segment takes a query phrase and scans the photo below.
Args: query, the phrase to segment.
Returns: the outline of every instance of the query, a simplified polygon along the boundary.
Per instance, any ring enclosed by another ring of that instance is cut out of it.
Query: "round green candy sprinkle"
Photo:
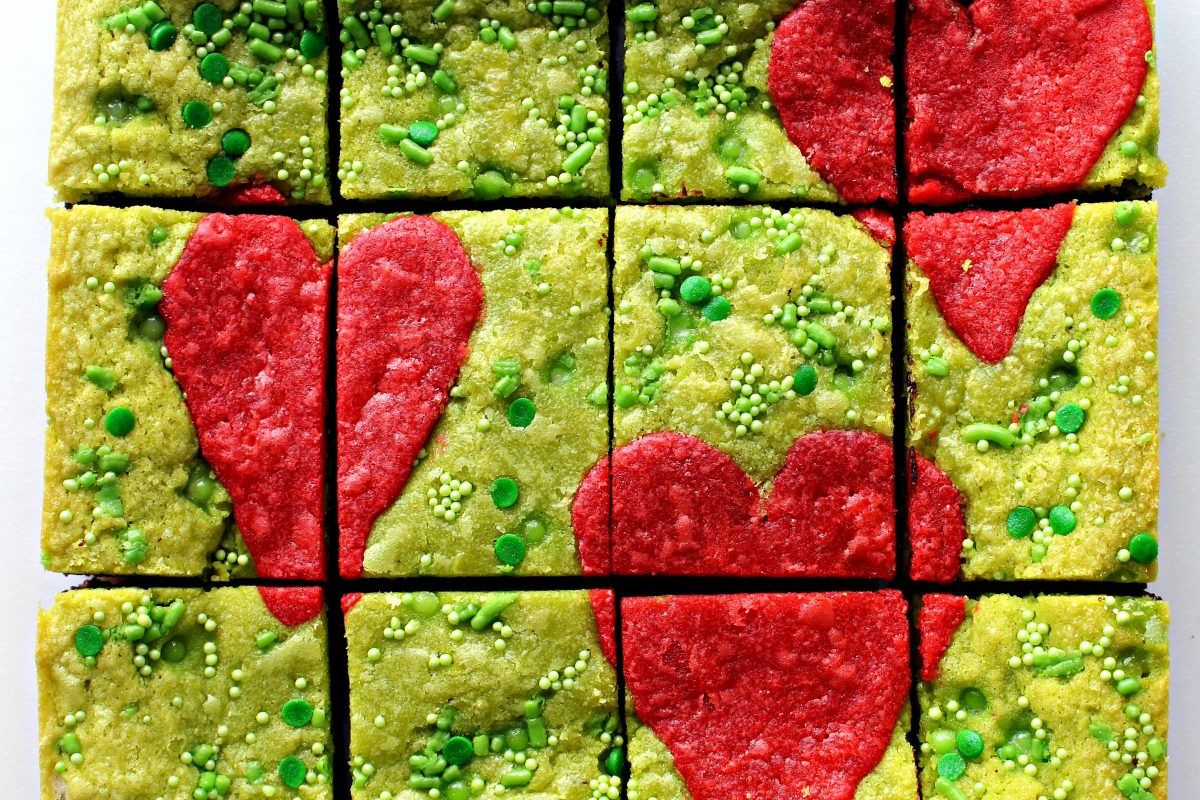
[[[983,753],[984,747],[984,743],[980,734],[973,730],[967,729],[959,731],[956,736],[956,745],[959,753],[966,759],[973,759],[978,757]]]
[[[818,382],[818,376],[814,367],[808,364],[802,364],[795,372],[793,378],[793,390],[800,396],[809,396],[815,389]]]
[[[1146,565],[1154,562],[1158,556],[1159,546],[1155,537],[1147,532],[1141,532],[1132,537],[1129,543],[1130,558],[1136,563]]]
[[[105,645],[105,637],[100,628],[94,625],[86,625],[81,627],[76,631],[74,641],[77,652],[85,658],[93,658],[99,655]]]
[[[225,154],[231,158],[239,158],[247,152],[251,145],[251,138],[245,130],[239,129],[231,129],[222,136],[221,144],[222,150]]]
[[[417,144],[423,147],[428,147],[438,138],[439,131],[435,123],[424,120],[419,120],[409,125],[409,138]]]
[[[535,544],[545,539],[547,532],[546,524],[541,520],[535,517],[531,517],[523,522],[521,526],[521,533],[526,541]]]
[[[313,706],[308,701],[301,699],[293,699],[285,703],[281,711],[281,716],[287,725],[294,728],[306,727],[312,720],[314,712]]]
[[[1116,688],[1117,692],[1123,696],[1130,696],[1139,692],[1142,687],[1140,682],[1137,678],[1131,677],[1127,677],[1122,679],[1117,683]]]
[[[1126,226],[1134,222],[1139,214],[1139,210],[1138,206],[1130,202],[1124,202],[1117,205],[1114,214],[1116,220],[1121,226]]]
[[[624,749],[620,747],[614,747],[608,753],[603,762],[604,771],[609,775],[615,776],[619,775],[623,772],[625,765],[625,756]]]
[[[226,57],[219,53],[214,52],[207,55],[200,61],[199,72],[202,78],[206,81],[214,84],[222,82],[225,77],[229,74],[230,66]]]
[[[1051,509],[1048,516],[1051,528],[1055,534],[1064,535],[1071,533],[1076,527],[1076,515],[1066,506],[1058,505]]]
[[[1074,403],[1069,403],[1058,409],[1055,415],[1055,424],[1062,433],[1075,433],[1082,427],[1086,419],[1086,413],[1083,408]]]
[[[129,408],[122,406],[116,406],[105,415],[104,422],[105,428],[112,436],[123,437],[132,432],[135,426],[135,416]]]
[[[288,788],[297,789],[304,785],[307,774],[307,769],[304,763],[296,756],[287,756],[279,763],[278,772],[281,780]]]
[[[164,243],[170,234],[166,227],[158,226],[153,228],[150,234],[150,240],[151,244],[156,245]]]
[[[202,101],[196,100],[191,100],[184,104],[181,112],[182,118],[186,126],[193,129],[200,129],[205,127],[211,123],[213,117],[211,108],[207,104]]]
[[[511,188],[509,181],[503,174],[495,170],[489,170],[478,175],[473,182],[474,192],[479,199],[493,200],[507,195]]]
[[[502,509],[508,509],[515,505],[519,498],[519,486],[514,479],[507,477],[500,477],[493,482],[490,491],[491,498],[496,507]]]
[[[1033,509],[1025,506],[1019,506],[1009,512],[1006,523],[1007,532],[1010,537],[1017,539],[1025,538],[1031,534],[1037,522],[1037,517]]]
[[[227,155],[218,155],[210,160],[206,168],[206,174],[209,181],[214,187],[223,188],[229,186],[233,181],[236,175],[236,165]]]
[[[194,27],[205,35],[210,37],[222,28],[223,18],[220,9],[214,4],[206,2],[195,7],[192,16],[192,22]]]
[[[962,756],[957,753],[947,753],[939,758],[937,762],[936,768],[938,775],[948,780],[954,781],[962,777],[966,770],[966,763]]]
[[[1110,288],[1103,288],[1096,292],[1090,300],[1090,307],[1094,316],[1101,319],[1109,319],[1113,317],[1119,312],[1121,305],[1121,298],[1117,291]]]
[[[178,35],[178,31],[172,23],[166,20],[162,20],[152,27],[148,35],[148,44],[151,50],[158,52],[165,51],[171,48],[177,39]]]
[[[722,295],[714,297],[704,306],[701,313],[705,318],[711,322],[721,321],[727,318],[731,312],[731,306],[729,300]]]
[[[518,398],[509,405],[507,412],[507,418],[511,426],[518,428],[526,428],[532,423],[536,415],[536,407],[532,400],[525,398]]]
[[[680,287],[680,295],[683,300],[694,305],[708,301],[712,294],[712,287],[709,280],[699,275],[693,275],[684,280]]]
[[[516,566],[522,562],[526,554],[526,544],[519,535],[512,533],[505,533],[496,540],[494,546],[494,553],[499,562],[508,566]]]
[[[929,743],[935,753],[942,755],[953,752],[956,748],[956,737],[953,731],[944,728],[940,728],[931,733]]]
[[[179,637],[174,637],[165,643],[160,650],[162,659],[165,663],[179,663],[185,658],[188,652],[188,646],[185,640]]]
[[[319,56],[325,51],[327,45],[324,37],[316,32],[306,30],[302,36],[300,42],[300,51],[303,56],[310,60]]]
[[[442,756],[448,764],[455,766],[462,766],[470,761],[474,755],[474,747],[471,740],[463,736],[451,736],[442,747]]]
[[[1139,147],[1137,143],[1133,141],[1128,140],[1123,142],[1119,145],[1121,153],[1126,156],[1131,157],[1136,156],[1139,151]]]

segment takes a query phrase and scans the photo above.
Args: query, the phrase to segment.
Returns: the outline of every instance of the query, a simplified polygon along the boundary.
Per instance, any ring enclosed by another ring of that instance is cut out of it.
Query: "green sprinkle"
[[[124,561],[129,564],[139,564],[143,562],[148,554],[149,544],[144,534],[134,528],[130,528],[120,534],[118,539]]]
[[[186,656],[189,649],[185,639],[175,637],[167,641],[161,648],[161,658],[167,663],[181,663]]]
[[[503,26],[497,32],[497,36],[499,43],[503,49],[510,52],[515,49],[518,43],[517,38],[510,28]]]
[[[776,244],[776,252],[781,255],[791,253],[799,249],[803,242],[803,236],[798,232],[793,232],[780,239]]]
[[[494,544],[494,554],[499,562],[508,566],[515,566],[521,563],[526,555],[526,545],[524,541],[517,533],[506,533],[497,538]]]
[[[680,287],[680,295],[682,299],[689,303],[696,305],[706,302],[712,296],[712,286],[708,279],[699,275],[692,275],[683,281]]]
[[[1037,523],[1037,518],[1033,509],[1025,506],[1018,506],[1008,513],[1006,525],[1008,535],[1016,540],[1027,537],[1031,534]]]
[[[453,736],[446,741],[442,748],[442,756],[448,764],[455,766],[462,766],[469,762],[474,756],[474,747],[471,740],[463,736]]]
[[[239,129],[231,129],[222,136],[221,144],[222,150],[225,154],[231,158],[239,158],[247,152],[251,145],[251,138],[245,130]]]
[[[261,631],[255,638],[255,645],[260,652],[268,652],[274,647],[278,640],[278,635],[273,631]]]
[[[76,631],[74,639],[75,647],[78,653],[85,658],[93,658],[99,655],[105,644],[105,637],[100,628],[94,625],[86,625],[81,627]]]
[[[167,228],[161,226],[157,226],[151,230],[149,238],[152,245],[159,245],[166,241],[169,236],[169,232]]]
[[[401,52],[404,57],[421,64],[432,66],[436,65],[439,59],[439,55],[436,51],[429,47],[418,45],[407,45]]]
[[[211,108],[207,104],[202,101],[196,100],[191,100],[183,105],[181,113],[184,124],[188,127],[194,129],[200,129],[205,127],[211,123],[213,117]]]
[[[947,800],[967,800],[967,796],[949,780],[944,777],[939,777],[935,782],[935,789],[939,795]]]
[[[552,5],[552,13],[557,15],[572,16],[578,17],[584,15],[586,11],[586,4],[581,0],[553,0]]]
[[[286,4],[277,0],[252,0],[252,12],[265,16],[279,19],[283,19],[287,17],[287,8]]]
[[[971,423],[962,429],[962,438],[969,443],[976,443],[984,441],[997,445],[1006,449],[1010,449],[1016,444],[1017,436],[1007,428],[999,425],[984,423]]]
[[[302,728],[311,723],[314,713],[313,706],[308,701],[301,699],[294,699],[286,702],[282,708],[281,715],[285,723],[292,728]]]
[[[438,69],[433,74],[431,80],[436,87],[446,94],[453,95],[458,93],[458,86],[455,80],[449,73],[442,69]]]
[[[532,400],[522,397],[515,400],[510,404],[507,410],[507,417],[511,426],[518,428],[526,428],[532,423],[536,415],[536,406]]]
[[[627,19],[632,22],[637,23],[653,22],[658,16],[658,8],[652,3],[646,2],[632,7],[627,10]]]
[[[471,626],[474,630],[481,631],[488,627],[510,606],[520,597],[518,592],[501,592],[493,595],[481,606],[479,610],[471,619]],[[522,544],[522,556],[524,552]]]
[[[1139,692],[1142,688],[1140,680],[1133,677],[1127,677],[1120,680],[1116,686],[1116,691],[1123,696],[1130,696]]]
[[[199,72],[202,78],[206,81],[214,84],[221,83],[225,77],[229,74],[230,66],[226,57],[219,53],[214,52],[207,55],[200,61]]]
[[[572,174],[577,174],[589,163],[595,152],[596,146],[594,142],[590,141],[585,141],[563,161],[562,166],[563,171]]]
[[[524,768],[514,768],[500,777],[500,784],[507,788],[523,787],[529,784],[532,779],[532,772]]]
[[[473,182],[474,191],[477,197],[484,200],[493,200],[507,195],[511,189],[510,183],[503,174],[495,170],[489,170],[477,176]]]
[[[1139,147],[1137,143],[1133,141],[1127,140],[1120,143],[1119,148],[1122,154],[1128,157],[1133,157],[1137,155],[1139,151]]]
[[[455,0],[442,0],[433,10],[432,17],[435,21],[442,22],[446,21],[454,13],[456,5]]]
[[[832,350],[838,345],[838,339],[833,333],[823,326],[814,322],[806,323],[805,332],[808,338],[813,341],[821,348],[825,350]]]
[[[1133,223],[1138,217],[1140,212],[1139,208],[1135,203],[1129,202],[1122,202],[1117,205],[1113,215],[1120,226],[1127,226]]]
[[[726,171],[726,178],[731,184],[755,187],[762,181],[763,176],[756,171],[742,166],[730,166]]]
[[[266,41],[251,38],[247,42],[246,49],[259,60],[268,64],[274,64],[283,58],[283,51],[278,47]]]
[[[174,44],[178,37],[178,31],[171,22],[165,20],[156,24],[150,31],[148,35],[148,44],[151,50],[158,52],[169,50]]]
[[[945,359],[938,356],[932,356],[923,362],[923,366],[926,374],[935,377],[945,377],[950,373],[949,364]]]
[[[199,5],[193,10],[192,19],[193,26],[206,36],[210,37],[223,27],[223,17],[219,8],[211,3],[206,2]]]
[[[279,763],[278,772],[282,783],[288,787],[294,789],[300,788],[305,782],[307,774],[307,769],[304,763],[296,756],[287,756]]]
[[[728,318],[731,312],[731,305],[729,301],[725,296],[721,295],[712,298],[708,303],[704,305],[701,312],[704,318],[712,322],[717,322]]]
[[[1086,413],[1082,407],[1074,403],[1070,403],[1063,406],[1056,411],[1054,423],[1058,429],[1064,433],[1074,433],[1081,429],[1086,419]]]
[[[1158,558],[1159,546],[1155,537],[1147,532],[1141,532],[1132,537],[1129,543],[1130,558],[1136,563],[1146,565],[1153,563]]]
[[[493,482],[490,491],[491,498],[495,506],[500,509],[508,509],[516,504],[520,495],[518,483],[513,479],[508,477],[500,477]]]
[[[966,764],[962,756],[957,753],[950,753],[940,756],[936,765],[936,770],[939,776],[945,779],[953,781],[957,780],[962,777],[966,770]]]
[[[404,140],[408,139],[409,131],[407,127],[401,125],[385,124],[380,125],[378,132],[379,139],[384,143],[397,145]]]
[[[605,772],[609,775],[614,776],[621,775],[625,767],[625,755],[624,748],[620,747],[614,747],[608,752],[603,761],[603,767]]]
[[[1096,292],[1091,299],[1090,306],[1093,315],[1101,319],[1110,319],[1119,312],[1121,305],[1121,298],[1118,292],[1110,288],[1103,288]]]
[[[800,396],[808,396],[816,389],[818,381],[818,375],[814,367],[808,364],[802,364],[795,372],[793,378],[793,390]]]
[[[979,757],[984,752],[984,742],[981,735],[974,730],[964,729],[958,732],[956,738],[956,744],[958,751],[964,758],[971,759]]]
[[[431,122],[423,120],[419,120],[412,124],[409,128],[408,134],[410,139],[421,147],[428,147],[438,138],[439,130],[435,124]]]
[[[206,168],[206,176],[210,183],[217,188],[223,188],[229,186],[233,181],[236,175],[236,164],[227,155],[217,155],[209,161]]]
[[[681,275],[682,269],[681,263],[676,259],[668,257],[655,255],[650,257],[646,260],[646,266],[653,272],[675,276]]]
[[[110,392],[116,388],[118,381],[115,373],[110,369],[96,365],[90,365],[85,368],[84,377],[90,382],[106,392]]]
[[[1074,531],[1077,525],[1076,515],[1067,506],[1057,505],[1050,509],[1048,516],[1051,528],[1056,535],[1066,535]]]
[[[964,690],[961,694],[959,700],[963,708],[972,713],[978,713],[986,710],[988,706],[987,696],[977,688],[971,687]]]
[[[104,422],[105,428],[112,436],[123,437],[132,432],[135,426],[135,417],[133,412],[125,406],[116,406],[105,415]]]

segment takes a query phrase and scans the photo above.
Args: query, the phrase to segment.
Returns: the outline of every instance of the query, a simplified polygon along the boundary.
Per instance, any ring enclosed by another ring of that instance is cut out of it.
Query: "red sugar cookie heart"
[[[907,605],[899,592],[890,590],[874,593],[784,594],[623,598],[622,604],[624,672],[636,715],[668,748],[693,800],[730,800],[734,798],[811,798],[851,800],[860,781],[876,767],[886,751],[908,697],[909,667]]]
[[[947,325],[978,358],[992,364],[1002,361],[1009,354],[1032,293],[1054,272],[1059,248],[1072,224],[1074,205],[1062,204],[1051,208],[1006,212],[972,211],[950,214],[913,214],[905,224],[905,239],[909,257],[929,278],[930,291]]]
[[[779,23],[772,41],[768,71],[768,90],[790,141],[802,150],[808,163],[833,187],[844,202],[862,204],[896,199],[895,162],[895,107],[891,89],[895,4],[890,0],[804,0]]]
[[[268,609],[281,623],[289,627],[295,627],[314,619],[324,611],[324,595],[322,587],[259,587],[259,593]]]
[[[483,285],[458,237],[449,227],[427,216],[400,217],[357,236],[343,251],[339,261],[339,293],[337,359],[338,474],[341,575],[351,578],[361,576],[367,540],[376,518],[396,500],[408,479],[416,458],[442,414],[458,374],[467,356],[470,337],[483,310]]]
[[[166,323],[165,344],[199,438],[202,454],[232,498],[234,517],[260,577],[318,579],[324,577],[324,459],[325,355],[330,264],[321,264],[310,243],[295,221],[284,217],[210,215],[202,219],[164,284],[160,311]]]
[[[959,0],[911,0],[907,57],[908,104],[907,165],[910,177],[908,196],[915,203],[942,204],[983,196],[1027,196],[1039,193],[1064,192],[1080,186],[1114,134],[1129,116],[1143,87],[1147,70],[1146,55],[1152,46],[1151,24],[1144,0],[977,0],[968,6]]]

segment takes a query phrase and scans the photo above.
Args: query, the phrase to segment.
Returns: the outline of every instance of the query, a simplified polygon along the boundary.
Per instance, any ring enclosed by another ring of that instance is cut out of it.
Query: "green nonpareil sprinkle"
[[[412,61],[429,66],[433,66],[437,64],[440,57],[437,51],[429,47],[418,45],[407,45],[401,52],[404,57]]]
[[[569,154],[562,164],[563,171],[572,174],[577,174],[589,163],[595,152],[596,146],[594,142],[590,141],[586,141],[573,152]]]
[[[444,22],[452,16],[456,8],[456,4],[455,0],[442,0],[433,10],[432,17],[435,21]]]
[[[517,601],[520,595],[516,592],[501,592],[493,595],[488,598],[472,618],[470,624],[474,630],[481,631],[489,627],[508,608]]]
[[[988,423],[971,423],[963,428],[962,433],[963,439],[971,444],[985,441],[1009,450],[1016,444],[1017,436],[1005,427]]]
[[[400,150],[407,158],[420,166],[428,166],[434,161],[434,155],[411,139],[404,139],[397,143]]]
[[[116,388],[118,381],[117,377],[114,371],[108,368],[95,365],[90,365],[85,368],[84,377],[88,381],[106,392],[111,392]]]

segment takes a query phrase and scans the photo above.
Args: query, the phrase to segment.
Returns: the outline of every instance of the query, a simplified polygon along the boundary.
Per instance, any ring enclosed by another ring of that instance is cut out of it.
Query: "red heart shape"
[[[891,440],[871,432],[834,430],[803,435],[793,444],[765,502],[755,485],[731,458],[696,437],[670,432],[650,434],[612,452],[611,526],[607,507],[598,512],[599,491],[577,496],[573,508],[573,523],[582,553],[601,551],[601,542],[610,541],[612,571],[618,574],[727,575],[891,578],[895,573],[894,468]],[[605,459],[585,479],[585,487],[607,475],[610,466]]]
[[[324,611],[324,590],[317,585],[307,587],[259,587],[258,591],[265,605],[275,618],[287,627],[296,627],[314,619]]]
[[[253,559],[259,577],[317,579],[324,577],[324,467],[325,355],[330,264],[322,264],[296,222],[285,217],[211,215],[203,217],[164,284],[160,312],[167,324],[164,341],[198,435],[202,453],[232,498],[234,517]]]
[[[963,508],[964,500],[950,478],[930,460],[914,452],[909,453],[909,507],[908,511],[909,543],[912,553],[910,577],[915,580],[949,583],[959,575],[962,546],[967,534]]]
[[[977,357],[988,363],[999,363],[1009,354],[1032,293],[1054,272],[1060,247],[1072,223],[1075,206],[1064,204],[1050,208],[1008,212],[969,211],[960,213],[927,215],[918,213],[909,217],[904,229],[909,258],[928,276],[930,290],[947,325]]]
[[[851,800],[860,781],[875,768],[885,753],[908,696],[910,675],[907,606],[898,590],[873,593],[781,594],[625,598],[622,602],[623,671],[636,715],[668,748],[693,800],[729,800],[736,798]]]
[[[470,338],[484,307],[483,285],[458,237],[450,228],[428,216],[401,217],[362,233],[343,250],[339,260],[338,335],[337,344],[338,512],[340,531],[340,572],[347,578],[361,577],[367,540],[376,518],[397,499],[408,479],[417,456],[443,412],[450,391],[467,356]]]
[[[768,71],[768,90],[790,141],[802,150],[807,161],[846,203],[862,204],[896,200],[895,159],[895,106],[890,87],[894,46],[895,4],[892,0],[807,0],[796,6],[778,25],[772,41]]]
[[[1130,115],[1147,75],[1146,53],[1152,48],[1151,24],[1144,0],[979,0],[967,6],[958,0],[912,0],[906,61],[909,100],[907,146],[910,200],[916,203],[943,204],[983,196],[1024,196],[1079,188],[1117,130]]]

